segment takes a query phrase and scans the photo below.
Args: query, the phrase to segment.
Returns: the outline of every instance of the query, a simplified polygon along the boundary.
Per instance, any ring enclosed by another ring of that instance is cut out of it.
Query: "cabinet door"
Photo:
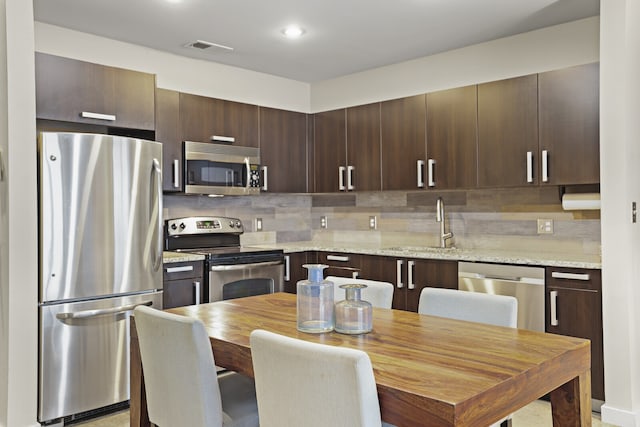
[[[130,70],[120,69],[116,69],[115,94],[115,102],[117,119],[114,125],[119,127],[151,130],[155,130],[155,90],[156,84],[154,75]]]
[[[217,112],[216,104],[214,99],[206,97],[184,93],[180,93],[179,98],[180,120],[181,126],[180,128],[181,140],[185,141],[208,142],[212,141],[212,136],[215,135],[214,130],[214,118]]]
[[[340,191],[340,187],[339,168],[346,166],[346,113],[344,109],[329,111],[314,114],[314,170],[315,192],[335,192]]]
[[[457,289],[458,283],[458,272],[457,261],[453,261],[424,259],[407,260],[407,268],[414,271],[409,270],[407,284],[406,310],[410,311],[417,312],[420,295],[423,288],[430,287]]]
[[[592,396],[597,399],[604,400],[604,373],[603,350],[602,319],[601,270],[590,270],[546,267],[546,331],[551,333],[587,339],[591,340],[592,386]]]
[[[304,264],[312,263],[308,252],[298,252],[296,253],[289,253],[285,254],[285,267],[284,288],[284,292],[293,293],[293,294],[297,293],[297,282],[308,278],[308,270],[303,267]]]
[[[347,190],[368,191],[381,191],[381,166],[380,113],[380,103],[347,108]]]
[[[536,156],[538,149],[537,88],[537,75],[530,75],[521,77],[493,82],[478,85],[478,183],[480,187],[505,187],[538,184],[538,178],[534,172],[539,160]],[[533,162],[528,165],[528,152]]]
[[[426,186],[441,189],[475,188],[477,184],[477,86],[468,86],[454,89],[430,93],[426,95],[427,139],[427,169]]]
[[[562,69],[539,74],[539,122],[541,156],[546,156],[546,171],[540,171],[542,184],[561,185],[599,183],[599,64],[595,63]]]
[[[156,140],[162,143],[163,147],[163,192],[178,192],[182,190],[183,181],[182,172],[183,165],[182,150],[182,142],[180,136],[179,93],[174,91],[163,89],[156,89]]]
[[[261,163],[263,167],[263,191],[276,192],[303,193],[307,191],[307,114],[268,108],[260,108],[260,149]]]
[[[116,119],[115,88],[115,69],[87,62],[40,53],[35,54],[36,102],[36,116],[40,119],[44,119],[86,123],[104,125],[113,125]],[[84,117],[82,112],[115,116],[112,120],[107,120]]]
[[[166,309],[202,303],[204,301],[202,298],[203,287],[201,278],[189,278],[191,279],[175,280],[164,282],[163,301],[163,309]]]
[[[420,183],[424,181],[424,176],[418,176],[418,161],[424,162],[426,158],[426,138],[425,134],[426,118],[425,95],[416,96],[381,102],[382,186],[382,190],[409,190],[421,187]],[[424,170],[422,165],[419,170]]]
[[[369,255],[361,255],[361,277],[365,279],[389,282],[394,285],[394,291],[392,308],[406,310],[406,270],[407,260],[403,258]]]
[[[223,100],[214,100],[216,110],[216,114],[214,118],[214,128],[212,129],[213,135],[218,135],[227,136],[235,138],[234,144],[240,146],[259,147],[259,109],[257,105],[236,102]]]

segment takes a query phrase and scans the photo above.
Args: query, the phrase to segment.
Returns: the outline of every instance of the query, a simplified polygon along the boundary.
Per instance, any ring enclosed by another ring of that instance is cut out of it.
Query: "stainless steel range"
[[[165,250],[203,254],[205,258],[205,268],[208,273],[205,277],[204,296],[203,300],[209,302],[283,291],[284,255],[282,250],[245,247],[240,246],[240,236],[244,231],[242,222],[238,218],[216,217],[186,217],[167,220],[165,224]]]

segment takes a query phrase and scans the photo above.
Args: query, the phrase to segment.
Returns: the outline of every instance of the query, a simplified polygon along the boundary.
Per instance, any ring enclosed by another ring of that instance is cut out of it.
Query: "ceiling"
[[[35,20],[181,55],[266,73],[305,82],[316,82],[553,25],[598,15],[600,0],[270,0],[181,0],[176,3],[163,0],[33,0]],[[286,39],[280,31],[292,22],[302,26],[307,32],[297,40]],[[231,51],[214,48],[199,50],[183,46],[198,39],[235,48]]]

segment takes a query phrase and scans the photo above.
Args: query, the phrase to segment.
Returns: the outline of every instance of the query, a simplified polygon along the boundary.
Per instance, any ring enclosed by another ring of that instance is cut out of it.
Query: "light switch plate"
[[[326,229],[328,228],[327,217],[325,216],[321,216],[320,219],[320,225],[322,229]]]
[[[537,222],[537,233],[540,234],[553,234],[554,230],[553,227],[553,220],[551,219],[538,219]]]
[[[262,218],[256,218],[255,221],[255,230],[258,231],[262,231],[263,227],[263,223]]]
[[[369,228],[372,230],[376,230],[377,228],[377,217],[375,216],[369,216]]]

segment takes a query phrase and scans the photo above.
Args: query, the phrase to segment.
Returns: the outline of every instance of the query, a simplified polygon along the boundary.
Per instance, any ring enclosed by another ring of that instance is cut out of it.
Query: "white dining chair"
[[[261,427],[378,427],[382,425],[378,398],[372,366],[368,355],[360,350],[309,342],[284,336],[263,330],[254,330],[250,336],[250,341]]]
[[[363,284],[368,287],[361,289],[361,299],[370,302],[373,307],[388,308],[389,310],[392,306],[393,299],[394,285],[388,282],[377,281],[357,278],[352,278],[333,276],[328,276],[324,279],[334,283],[334,300],[337,302],[345,299],[345,290],[340,288],[339,286],[345,284]]]
[[[185,426],[196,427],[259,427],[254,381],[247,377],[230,371],[217,376],[210,340],[202,322],[197,320],[139,305],[134,311],[135,326],[137,330],[145,385],[149,418],[152,423],[161,427]]]
[[[418,308],[418,313],[455,319],[515,328],[517,324],[517,301],[516,297],[481,293],[450,289],[426,287],[421,291]],[[511,415],[490,427],[500,426],[504,427],[511,426]]]

